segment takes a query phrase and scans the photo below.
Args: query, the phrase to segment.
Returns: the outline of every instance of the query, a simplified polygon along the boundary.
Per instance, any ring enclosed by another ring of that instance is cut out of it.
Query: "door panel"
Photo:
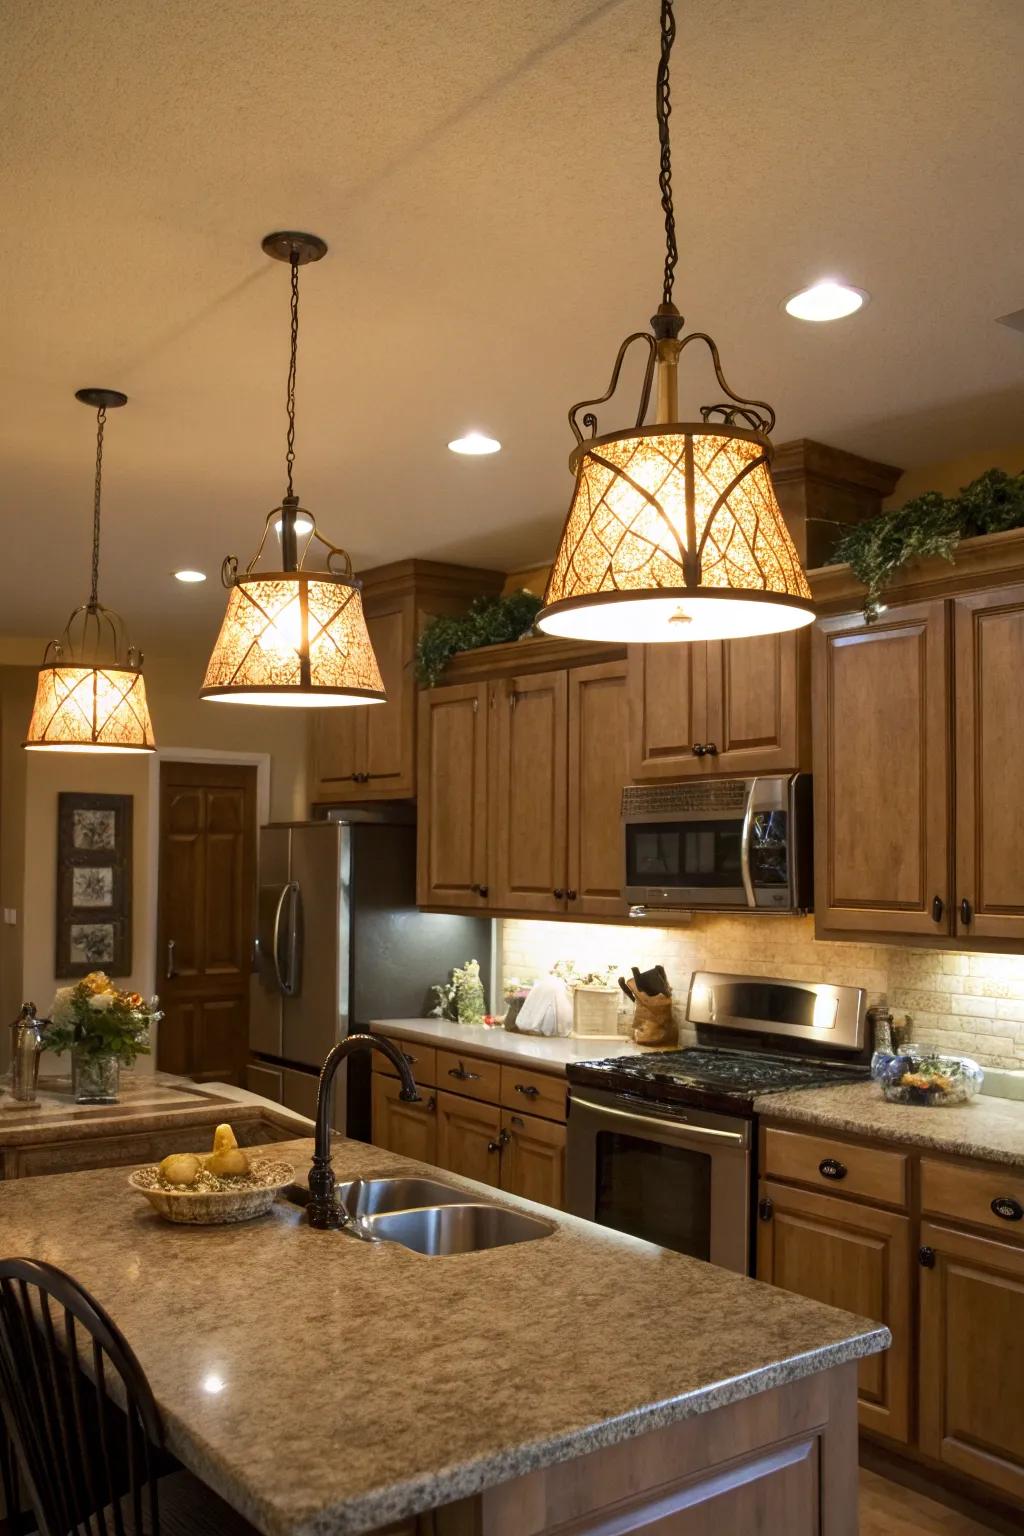
[[[505,1137],[501,1154],[500,1187],[505,1191],[556,1209],[564,1209],[565,1202],[564,1191],[566,1126],[532,1116],[503,1111],[501,1124]]]
[[[255,896],[255,768],[166,762],[161,766],[158,928],[158,954],[164,972],[159,984],[165,1016],[157,1030],[157,1066],[201,1081],[222,1080],[241,1084],[249,1051],[248,1020]]]
[[[488,716],[488,689],[485,683],[428,690],[420,696],[418,762],[417,899],[420,905],[479,908],[486,902],[480,888],[487,888]]]
[[[365,760],[359,767],[370,776],[364,794],[413,792],[414,686],[404,662],[412,647],[411,638],[406,634],[412,623],[411,604],[404,603],[392,610],[367,616],[367,627],[378,662],[387,695],[387,703],[371,705],[358,712],[365,714]]]
[[[708,646],[708,707],[707,740],[718,749],[707,764],[713,771],[734,774],[791,772],[800,767],[798,682],[801,647],[806,643],[800,633],[788,633],[716,643]]]
[[[254,971],[250,988],[249,1044],[252,1051],[277,1056],[283,1055],[282,1030],[282,1002],[274,959],[275,920],[289,876],[289,832],[282,828],[264,828],[260,837],[259,860],[260,883],[257,894],[257,916],[254,952]]]
[[[510,678],[494,685],[493,736],[495,760],[490,782],[494,791],[490,819],[490,839],[493,852],[493,905],[521,911],[562,912],[566,910],[567,867],[568,685],[565,670]]]
[[[865,931],[938,935],[950,933],[949,870],[949,693],[946,604],[936,601],[890,610],[868,627],[859,615],[821,621],[813,634],[813,679],[816,932],[820,935]]]
[[[405,1103],[400,1099],[401,1085],[398,1079],[373,1071],[372,1076],[372,1132],[373,1144],[400,1155],[434,1166],[437,1162],[437,1107],[435,1094],[428,1094],[418,1103]]]
[[[437,1095],[437,1165],[459,1175],[496,1186],[499,1182],[501,1113],[497,1106],[442,1092]],[[387,1079],[395,1084],[395,1093],[399,1092],[397,1080]]]
[[[894,1335],[890,1350],[863,1359],[858,1367],[860,1425],[899,1441],[909,1440],[911,1322],[910,1317],[911,1264],[909,1219],[861,1203],[794,1189],[769,1181],[761,1182],[760,1197],[771,1201],[771,1217],[758,1222],[757,1276],[760,1280],[887,1325]]]
[[[956,599],[953,605],[956,671],[956,780],[957,784],[955,921],[958,934],[980,938],[1024,940],[1024,806],[1016,767],[1024,738],[1024,689],[1021,684],[1024,655],[1024,587],[1018,586]]]
[[[631,774],[635,780],[683,777],[708,773],[707,759],[693,753],[693,744],[711,741],[708,731],[708,644],[701,642],[629,646],[627,663],[630,718]]]
[[[375,704],[366,708],[356,706],[328,708],[314,712],[310,728],[317,793],[323,798],[359,798],[354,786],[354,778],[365,756],[366,719],[371,709],[383,709],[386,705]]]
[[[621,892],[624,882],[624,845],[620,810],[622,789],[629,779],[629,720],[625,662],[612,662],[568,671],[568,912],[625,917],[627,907]]]
[[[349,829],[339,823],[323,823],[291,828],[290,877],[298,889],[294,918],[298,925],[296,992],[282,999],[282,1055],[290,1061],[319,1070],[332,1047],[347,1030],[347,1006],[349,925],[346,917],[349,885]],[[286,903],[285,916],[293,909]]]

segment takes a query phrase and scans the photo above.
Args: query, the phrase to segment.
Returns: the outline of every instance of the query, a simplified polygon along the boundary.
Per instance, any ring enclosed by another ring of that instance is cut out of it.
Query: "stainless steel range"
[[[696,1028],[698,1045],[688,1049],[569,1064],[570,1102],[567,1160],[567,1203],[573,1214],[744,1273],[751,1272],[757,1144],[754,1100],[773,1092],[867,1078],[870,1058],[864,989],[712,972],[694,972],[687,999],[686,1020]]]

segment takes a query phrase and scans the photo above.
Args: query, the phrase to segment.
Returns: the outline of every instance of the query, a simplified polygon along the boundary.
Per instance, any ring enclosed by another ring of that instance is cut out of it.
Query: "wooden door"
[[[566,1133],[565,1125],[531,1116],[504,1110],[500,1127],[503,1131],[500,1173],[500,1187],[507,1192],[558,1209],[564,1209],[564,1184]]]
[[[252,767],[165,762],[161,766],[158,919],[158,987],[165,1016],[158,1026],[158,1067],[203,1081],[218,1080],[242,1085],[249,1053],[248,1034],[249,993],[255,906],[256,770]]]
[[[792,772],[802,767],[800,735],[801,713],[806,713],[808,702],[801,697],[801,685],[810,686],[806,665],[807,641],[803,631],[712,643],[707,647],[708,697],[706,743],[709,749],[703,760],[705,771],[732,775]]]
[[[626,663],[612,662],[571,669],[568,674],[568,824],[567,911],[587,915],[625,917],[626,905],[621,891],[624,884],[624,842],[620,810],[622,789],[629,779],[629,725]]]
[[[1018,767],[1024,735],[1024,587],[1019,586],[958,598],[954,604],[956,700],[956,881],[954,889],[956,933],[981,939],[1024,940],[1024,804]]]
[[[493,878],[492,904],[505,910],[550,913],[566,911],[567,867],[568,716],[566,672],[562,670],[508,678],[492,685],[492,756],[490,824]]]
[[[480,908],[488,899],[488,685],[484,683],[433,689],[422,693],[419,700],[417,873],[417,899],[421,906]]]
[[[812,696],[815,830],[815,930],[820,937],[861,932],[943,935],[951,931],[949,878],[950,710],[947,607],[936,600],[889,610],[869,627],[859,614],[821,621],[814,631]]]
[[[499,1183],[501,1110],[495,1105],[444,1092],[437,1094],[437,1166],[465,1177],[495,1186]]]
[[[375,1071],[371,1073],[372,1091],[372,1144],[407,1158],[432,1165],[437,1163],[437,1128],[436,1097],[433,1092],[424,1092],[420,1102],[411,1103],[400,1100],[401,1084],[398,1078]]]
[[[760,1280],[887,1325],[894,1335],[890,1350],[861,1360],[859,1368],[859,1413],[861,1426],[903,1443],[909,1439],[911,1321],[910,1304],[912,1273],[909,1219],[862,1203],[799,1190],[771,1181],[761,1182],[761,1201],[769,1200],[770,1218],[758,1222],[757,1276]]]
[[[921,1258],[931,1258],[933,1267],[920,1267],[920,1445],[926,1455],[1024,1502],[1024,1248],[925,1222],[921,1227]]]
[[[705,642],[682,643],[631,645],[627,653],[631,764],[631,777],[638,781],[706,774],[710,771],[707,758],[694,752],[694,746],[708,743],[708,646]]]

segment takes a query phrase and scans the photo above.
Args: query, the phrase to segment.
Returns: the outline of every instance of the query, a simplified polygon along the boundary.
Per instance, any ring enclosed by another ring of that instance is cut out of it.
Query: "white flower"
[[[57,989],[51,1006],[50,1013],[51,1022],[56,1025],[69,1025],[75,1022],[75,1012],[73,1004],[74,987],[68,986]]]
[[[94,1010],[99,1011],[107,1011],[112,1005],[114,1001],[114,997],[108,993],[93,994],[89,999],[89,1007]]]

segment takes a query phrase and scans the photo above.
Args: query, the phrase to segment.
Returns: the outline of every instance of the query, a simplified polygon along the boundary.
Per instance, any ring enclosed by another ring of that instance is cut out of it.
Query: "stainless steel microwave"
[[[625,898],[632,904],[634,916],[643,916],[646,911],[687,910],[798,912],[810,910],[812,898],[811,778],[808,773],[627,787],[622,792],[622,817],[625,845]]]

